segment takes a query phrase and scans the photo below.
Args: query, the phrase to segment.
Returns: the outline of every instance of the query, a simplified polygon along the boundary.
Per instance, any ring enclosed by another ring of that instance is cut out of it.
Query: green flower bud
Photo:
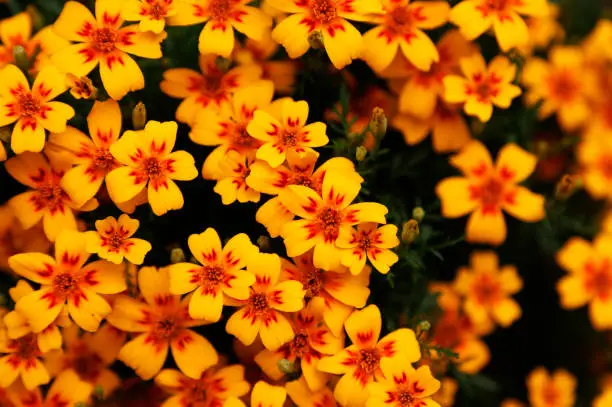
[[[147,117],[147,112],[146,107],[143,102],[139,102],[134,108],[132,112],[132,122],[134,130],[140,130],[144,129],[146,123]]]

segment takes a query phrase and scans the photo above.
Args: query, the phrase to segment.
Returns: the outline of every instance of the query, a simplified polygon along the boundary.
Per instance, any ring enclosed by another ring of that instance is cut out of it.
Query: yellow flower
[[[370,305],[362,310],[353,312],[345,323],[345,329],[353,344],[334,355],[323,358],[318,365],[319,369],[325,372],[342,375],[335,388],[334,395],[339,404],[343,406],[355,406],[364,405],[368,397],[368,385],[375,381],[380,381],[387,374],[419,360],[421,356],[420,348],[414,332],[410,329],[404,328],[394,331],[379,340],[382,322],[380,311],[376,305]]]
[[[40,333],[52,323],[65,308],[74,322],[86,331],[95,332],[104,317],[110,313],[111,307],[100,294],[115,294],[127,289],[122,266],[113,264],[103,260],[95,261],[86,265],[85,264],[90,255],[85,250],[85,242],[77,231],[64,231],[59,235],[55,245],[55,259],[43,253],[23,253],[12,256],[9,260],[9,264],[16,273],[42,286],[39,289],[21,298],[17,303],[15,309],[26,317],[34,333]]]
[[[303,376],[300,379],[288,382],[285,385],[286,392],[294,403],[299,407],[336,407],[337,405],[332,392],[328,387],[323,387],[319,390],[313,391],[309,388]]]
[[[266,161],[271,167],[276,168],[285,162],[288,152],[296,152],[301,157],[313,147],[320,147],[326,145],[329,141],[326,132],[326,125],[320,121],[306,125],[309,112],[309,107],[307,101],[294,101],[288,98],[279,105],[279,114],[275,116],[261,109],[255,111],[252,118],[247,127],[248,134],[265,143],[257,149],[257,158]]]
[[[20,383],[10,387],[8,390],[8,399],[17,407],[25,406],[32,407],[46,407],[73,406],[80,403],[85,403],[89,398],[94,389],[92,385],[79,379],[78,375],[71,370],[64,371],[56,378],[43,399],[42,392],[40,388],[29,390]]]
[[[315,266],[328,270],[337,268],[341,264],[342,250],[335,244],[339,237],[353,226],[361,223],[372,222],[382,224],[386,223],[385,216],[389,210],[383,205],[378,203],[366,202],[351,204],[359,193],[360,183],[347,182],[342,173],[329,171],[324,178],[320,194],[310,188],[299,185],[290,185],[279,194],[280,201],[285,208],[302,219],[291,221],[284,226],[282,234],[288,255],[292,257],[299,256],[314,247],[314,262]]]
[[[153,213],[160,216],[173,209],[183,208],[184,200],[180,190],[173,180],[186,181],[192,180],[197,177],[197,170],[192,155],[185,151],[172,151],[175,144],[178,127],[175,122],[163,122],[149,121],[143,131],[126,131],[122,137],[110,147],[110,151],[116,160],[123,165],[108,174],[106,180],[108,191],[112,200],[116,202],[125,202],[137,196],[147,187],[148,199]]]
[[[145,32],[150,31],[157,34],[163,32],[165,27],[167,18],[175,16],[177,12],[175,2],[180,0],[126,0],[124,3],[121,13],[122,18],[128,21],[139,21],[139,31]]]
[[[559,46],[553,48],[549,54],[549,62],[536,58],[529,59],[526,63],[522,75],[522,82],[527,86],[526,101],[527,105],[534,105],[542,99],[542,104],[539,108],[538,115],[540,119],[544,119],[556,112],[558,121],[564,130],[573,131],[584,125],[592,111],[588,103],[595,91],[596,80],[592,72],[586,68],[583,52],[579,47],[563,47]]]
[[[63,329],[64,346],[63,351],[50,352],[44,356],[45,364],[53,376],[57,375],[66,370],[72,370],[77,374],[80,380],[90,384],[94,388],[98,386],[102,388],[104,397],[110,395],[121,383],[119,376],[109,368],[116,359],[118,354],[126,339],[126,334],[110,325],[106,324],[93,333],[86,333],[79,337],[79,328],[74,325]]]
[[[219,162],[219,177],[213,190],[221,196],[223,205],[228,205],[236,201],[241,203],[250,202],[258,202],[260,198],[260,193],[248,186],[246,179],[250,173],[251,167],[255,161],[255,154],[251,153],[244,155],[239,153],[234,150],[230,150]]]
[[[604,134],[599,134],[583,138],[576,149],[578,161],[582,168],[582,178],[586,191],[597,199],[612,199],[612,143],[610,137]]]
[[[121,15],[123,0],[95,0],[95,17],[84,5],[74,1],[66,2],[60,15],[53,25],[55,32],[65,39],[76,43],[54,53],[52,57],[53,63],[61,70],[79,77],[86,76],[99,64],[102,82],[106,91],[110,97],[116,100],[122,99],[128,92],[143,89],[145,85],[145,79],[136,62],[127,54],[132,54],[143,58],[158,59],[162,57],[160,43],[163,37],[150,32],[143,33],[134,25],[122,27],[124,21]]]
[[[170,290],[173,294],[185,294],[193,291],[189,304],[189,315],[195,319],[204,319],[211,322],[217,322],[221,317],[223,305],[229,304],[230,298],[236,300],[245,300],[249,298],[251,285],[255,282],[255,276],[244,270],[251,258],[258,253],[258,248],[251,243],[247,235],[242,233],[231,238],[223,247],[216,231],[212,228],[208,228],[202,233],[189,236],[188,243],[191,253],[202,266],[191,263],[180,263],[169,266]]]
[[[86,249],[89,253],[96,254],[101,258],[116,264],[120,264],[124,258],[131,263],[139,265],[143,262],[146,255],[152,248],[151,244],[147,241],[142,239],[132,237],[139,226],[139,220],[130,218],[127,214],[121,214],[118,219],[110,216],[103,220],[99,220],[95,222],[96,231],[90,231],[85,233]]]
[[[67,90],[64,76],[55,67],[47,67],[38,74],[31,89],[25,75],[14,65],[7,65],[0,71],[0,75],[3,79],[0,88],[0,128],[16,122],[11,137],[11,148],[17,155],[27,151],[38,152],[43,150],[45,143],[45,130],[52,132],[65,132],[67,121],[75,115],[74,109],[68,105],[52,100]]]
[[[297,2],[290,0],[270,0],[269,4],[279,10],[291,14],[278,23],[272,32],[272,38],[284,47],[289,57],[293,59],[298,58],[306,53],[310,47],[309,36],[316,32],[321,34],[325,49],[332,63],[337,69],[341,69],[360,56],[363,48],[363,39],[359,31],[346,20],[366,21],[371,13],[382,13],[381,4],[374,0],[361,1],[351,0],[312,0]]]
[[[551,406],[560,407],[569,407],[574,405],[575,399],[576,378],[564,369],[558,369],[551,376],[543,367],[538,367],[529,374],[527,378],[527,385],[530,405],[533,407],[547,407]]]
[[[449,377],[445,377],[441,379],[441,385],[440,390],[431,397],[436,402],[442,407],[453,407],[455,400],[455,395],[457,391],[458,387],[457,381],[454,379]]]
[[[272,24],[272,19],[256,7],[248,6],[249,0],[243,0],[228,2],[224,0],[175,0],[176,15],[169,19],[169,25],[185,26],[205,23],[199,37],[199,48],[200,54],[215,54],[227,58],[231,55],[235,42],[234,29],[248,37],[258,41],[263,39]]]
[[[200,73],[188,68],[177,68],[166,70],[163,75],[163,80],[160,84],[161,90],[170,97],[183,99],[176,112],[176,118],[179,122],[193,125],[199,112],[210,109],[224,116],[231,114],[232,96],[235,92],[247,85],[261,79],[262,73],[262,68],[255,65],[246,65],[233,68],[227,71],[221,70],[216,64],[216,55],[199,55]]]
[[[39,358],[42,356],[42,352],[39,348],[37,334],[31,333],[17,339],[2,339],[0,342],[0,387],[5,388],[11,385],[20,377],[24,385],[28,390],[32,390],[41,385],[47,384],[50,380],[50,376],[47,369]]]
[[[560,250],[557,254],[557,263],[570,274],[558,280],[557,287],[562,307],[568,309],[574,309],[589,304],[589,314],[591,322],[596,329],[603,330],[612,327],[612,269],[609,265],[612,260],[612,237],[608,235],[598,235],[592,244],[578,237],[571,238]]]
[[[433,29],[444,25],[447,21],[450,8],[447,2],[433,1],[429,2],[404,0],[398,1],[378,0],[382,8],[370,19],[376,26],[363,35],[364,47],[362,57],[375,71],[382,71],[390,65],[398,53],[398,51],[420,70],[425,71],[429,70],[432,63],[439,61],[440,56],[433,42],[423,31],[423,29]]]
[[[342,229],[336,243],[337,246],[344,249],[341,261],[344,266],[349,267],[351,274],[359,274],[365,266],[367,258],[370,262],[380,273],[385,274],[389,272],[391,266],[397,262],[399,258],[391,249],[398,246],[400,242],[397,236],[398,230],[395,225],[386,225],[379,227],[374,223],[364,223],[359,225],[357,229]]]
[[[505,109],[509,108],[513,99],[521,94],[521,89],[511,83],[516,77],[516,66],[503,56],[497,56],[487,66],[481,54],[475,53],[460,60],[460,66],[464,77],[456,75],[446,75],[443,80],[445,89],[444,98],[448,103],[464,103],[464,110],[466,114],[477,117],[483,122],[489,121],[493,112],[493,105]]]
[[[66,170],[47,161],[42,154],[34,153],[24,153],[12,158],[6,162],[6,168],[10,176],[31,189],[15,196],[9,200],[9,205],[25,229],[32,228],[42,220],[44,232],[50,241],[54,241],[62,230],[76,230],[77,226],[74,211],[89,211],[97,208],[97,200],[90,200],[84,206],[77,207],[60,184]]]
[[[187,312],[189,297],[182,300],[179,295],[174,295],[169,292],[169,274],[167,268],[157,269],[150,267],[142,267],[138,274],[138,286],[144,301],[139,301],[126,295],[118,296],[115,301],[112,314],[108,316],[108,322],[123,331],[136,333],[135,337],[121,348],[118,359],[135,370],[136,374],[144,380],[152,379],[162,368],[167,358],[169,349],[171,349],[174,360],[181,371],[187,376],[193,379],[198,379],[204,371],[218,362],[218,355],[207,339],[188,328],[209,323],[203,320],[193,320]]]
[[[369,383],[367,388],[369,395],[366,403],[366,407],[381,407],[388,406],[395,407],[416,406],[435,406],[432,396],[440,390],[440,383],[432,374],[429,366],[421,366],[416,370],[409,364],[380,363],[384,375],[375,382]]]
[[[471,254],[470,261],[470,268],[463,267],[459,269],[454,283],[455,291],[466,298],[463,306],[466,313],[474,324],[488,326],[494,321],[504,327],[508,327],[521,316],[521,308],[510,296],[522,290],[522,281],[514,266],[504,266],[500,268],[497,255],[491,251],[476,251]]]
[[[8,258],[13,255],[24,252],[38,252],[45,253],[49,251],[50,247],[50,243],[44,234],[43,227],[39,224],[25,230],[15,215],[15,211],[7,204],[0,206],[0,269],[5,270],[10,270],[8,264]]]
[[[519,47],[528,43],[529,39],[529,32],[526,24],[521,15],[542,17],[547,15],[549,11],[547,0],[526,0],[520,1],[492,0],[463,0],[452,9],[450,15],[450,21],[458,26],[464,36],[469,40],[474,40],[492,27],[501,50],[505,52],[514,47]]]
[[[251,345],[259,334],[262,342],[267,349],[276,350],[286,343],[292,340],[295,336],[292,326],[282,312],[296,312],[304,307],[304,291],[301,283],[293,280],[279,282],[281,265],[279,257],[274,254],[260,253],[251,257],[247,266],[247,271],[255,276],[255,282],[250,288],[248,299],[236,302],[242,307],[227,320],[226,331],[240,340],[244,345]]]
[[[202,405],[217,406],[221,407],[228,398],[234,397],[236,398],[241,397],[248,393],[250,386],[248,382],[244,379],[245,370],[242,365],[232,365],[224,367],[212,367],[203,372],[201,376],[197,378],[190,378],[176,370],[172,369],[166,369],[161,371],[155,378],[155,383],[172,395],[162,405],[169,406],[189,406]]]
[[[250,406],[281,407],[284,405],[287,395],[286,391],[283,387],[270,385],[267,383],[259,380],[254,386],[251,393],[250,402],[251,400]],[[243,401],[236,397],[230,397],[224,402],[223,407],[246,407]]]
[[[486,147],[478,141],[472,141],[457,154],[450,159],[451,164],[460,170],[464,176],[449,177],[440,181],[436,187],[436,193],[441,200],[443,217],[452,218],[461,217],[471,212],[466,228],[466,241],[473,243],[487,243],[497,246],[505,241],[507,230],[502,210],[525,222],[537,222],[545,216],[544,205],[544,198],[517,184],[527,178],[534,170],[536,163],[536,157],[512,143],[508,144],[501,149],[494,165]]]

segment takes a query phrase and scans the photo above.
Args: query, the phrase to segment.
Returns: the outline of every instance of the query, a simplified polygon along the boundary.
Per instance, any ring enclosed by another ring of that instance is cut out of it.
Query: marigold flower
[[[191,0],[181,1],[177,0],[175,6],[177,14],[169,19],[169,25],[185,26],[205,23],[199,37],[199,48],[200,54],[215,54],[227,58],[231,55],[235,42],[234,29],[249,38],[256,40],[262,40],[272,24],[272,19],[256,7],[248,6],[249,0],[244,0],[228,2],[227,0]]]
[[[122,27],[124,20],[121,15],[123,0],[95,0],[95,16],[82,4],[75,1],[68,1],[53,26],[54,31],[63,38],[76,43],[54,53],[52,57],[53,63],[61,70],[79,77],[86,76],[99,64],[102,82],[107,93],[115,100],[121,100],[128,92],[145,88],[145,79],[135,60],[127,54],[132,54],[143,58],[158,59],[162,57],[160,43],[163,37],[150,32],[144,33],[139,31],[136,25]]]
[[[521,94],[521,88],[512,84],[516,75],[516,66],[503,56],[496,56],[487,66],[481,54],[476,53],[460,60],[461,71],[465,77],[454,75],[447,75],[443,79],[445,89],[444,100],[450,103],[464,103],[464,110],[466,114],[478,117],[483,122],[489,121],[493,112],[493,105],[505,109],[509,108],[513,99]]]
[[[560,279],[557,284],[557,289],[562,307],[569,309],[574,309],[589,304],[589,314],[591,322],[596,329],[603,330],[612,327],[612,272],[610,265],[612,258],[612,237],[608,235],[598,235],[592,244],[578,237],[571,238],[558,252],[556,258],[560,266],[570,274]]]
[[[292,257],[299,256],[314,247],[314,262],[315,266],[328,270],[336,268],[341,264],[342,250],[335,244],[341,234],[351,226],[367,222],[386,223],[385,215],[388,211],[384,205],[378,203],[366,202],[351,204],[358,194],[360,189],[360,184],[347,182],[340,172],[327,172],[323,180],[321,194],[307,187],[299,185],[290,185],[279,194],[280,201],[285,208],[302,219],[292,221],[284,226],[282,234],[288,255]]]
[[[7,161],[5,165],[9,174],[18,181],[31,189],[10,199],[8,204],[25,229],[33,228],[42,218],[43,229],[46,236],[50,241],[54,241],[62,230],[76,230],[77,226],[74,211],[89,211],[97,208],[97,200],[91,200],[81,207],[75,205],[61,185],[61,181],[65,173],[64,169],[47,161],[42,154],[34,153],[23,153]]]
[[[280,312],[296,312],[304,307],[304,292],[302,284],[297,281],[279,281],[281,266],[279,257],[274,254],[260,253],[251,257],[247,266],[247,271],[255,276],[255,283],[251,286],[248,299],[237,302],[242,307],[228,319],[226,329],[228,333],[235,336],[245,345],[249,345],[254,342],[258,334],[265,347],[270,350],[276,350],[286,343],[294,339],[295,335],[289,320]]]
[[[432,374],[429,366],[420,366],[417,370],[408,364],[402,366],[390,363],[380,363],[385,376],[377,378],[377,382],[370,382],[367,387],[369,395],[366,403],[366,407],[378,407],[382,405],[390,405],[395,407],[435,405],[432,397],[440,388],[440,383]]]
[[[495,166],[485,146],[478,141],[472,141],[449,161],[462,172],[464,176],[450,177],[440,181],[436,187],[436,193],[441,200],[443,216],[451,218],[460,217],[471,212],[466,229],[466,240],[473,243],[486,243],[497,245],[503,243],[506,237],[506,225],[502,210],[525,222],[537,222],[545,216],[544,206],[545,198],[517,184],[527,178],[533,171],[537,161],[536,157],[512,143],[506,145],[499,152]]]
[[[440,57],[435,45],[428,36],[424,33],[423,29],[433,29],[439,27],[447,22],[450,9],[448,3],[441,1],[435,1],[431,2],[403,0],[395,1],[387,1],[379,0],[382,7],[372,18],[372,22],[377,25],[363,35],[364,47],[362,57],[375,71],[382,71],[390,65],[398,53],[398,51],[419,69],[425,71],[429,70],[432,63],[439,61]]]
[[[158,270],[153,267],[142,267],[138,274],[138,286],[144,301],[139,301],[125,295],[118,296],[115,301],[112,314],[108,318],[108,322],[123,331],[137,333],[136,337],[124,345],[119,352],[118,359],[135,370],[136,374],[144,380],[152,379],[162,368],[165,362],[170,348],[175,362],[181,371],[187,376],[194,379],[200,378],[204,371],[218,362],[218,355],[207,339],[188,328],[209,323],[203,320],[195,320],[190,317],[188,311],[189,296],[181,301],[180,296],[171,294],[168,269],[164,268]]]
[[[362,405],[366,402],[368,395],[368,385],[375,380],[381,380],[384,376],[381,367],[386,365],[385,370],[391,369],[415,362],[421,358],[420,348],[414,332],[410,329],[404,328],[394,331],[379,340],[382,322],[380,311],[376,305],[370,305],[362,310],[354,311],[345,323],[345,329],[353,344],[333,356],[325,357],[318,363],[318,368],[325,372],[342,375],[334,390],[334,395],[339,404],[343,406]]]
[[[202,266],[191,263],[179,263],[169,266],[170,290],[173,294],[185,294],[193,291],[189,304],[189,315],[195,319],[204,319],[211,322],[217,322],[221,317],[223,305],[229,303],[229,298],[236,300],[247,300],[250,295],[250,287],[255,281],[255,276],[244,269],[252,257],[258,253],[258,247],[252,244],[248,236],[243,233],[234,236],[222,247],[221,241],[216,231],[212,228],[207,228],[203,233],[189,235],[188,242],[191,253]]]
[[[534,57],[526,62],[522,76],[522,81],[527,86],[526,101],[528,105],[534,105],[541,100],[543,101],[538,113],[540,119],[544,119],[556,112],[559,123],[567,131],[575,130],[585,123],[591,111],[588,103],[589,99],[594,93],[596,85],[596,81],[591,71],[585,68],[584,56],[581,49],[577,47],[554,47],[549,53],[549,62]]]
[[[519,276],[514,266],[508,266],[499,267],[498,258],[495,252],[489,251],[476,251],[471,254],[470,261],[470,268],[459,268],[454,284],[455,289],[460,295],[465,296],[464,309],[469,318],[477,325],[490,325],[493,320],[506,328],[521,316],[521,308],[510,296],[521,290],[522,286],[522,280]]]
[[[216,56],[208,54],[209,55],[200,55],[199,60],[200,73],[188,68],[178,68],[166,70],[163,75],[163,80],[160,84],[161,90],[170,97],[183,99],[176,112],[176,119],[180,122],[193,125],[199,112],[210,109],[218,112],[223,116],[231,114],[231,99],[233,94],[247,85],[261,79],[262,73],[262,68],[255,65],[238,66],[227,71],[222,70],[215,64]]]
[[[143,131],[126,131],[120,139],[110,146],[110,151],[113,156],[122,166],[111,171],[107,176],[106,181],[109,194],[112,200],[116,202],[125,202],[135,197],[147,187],[148,199],[152,210],[156,215],[161,216],[170,210],[182,208],[184,203],[182,194],[174,180],[185,181],[192,180],[197,177],[197,170],[192,156],[187,151],[173,151],[178,127],[175,122],[163,122],[149,121]]]
[[[612,199],[612,190],[610,189],[612,185],[612,144],[609,137],[599,134],[583,138],[576,149],[578,161],[582,168],[581,174],[585,189],[592,196],[597,199]]]
[[[0,206],[0,269],[9,270],[8,262],[8,258],[15,254],[26,252],[48,252],[50,248],[50,243],[44,234],[43,228],[40,224],[25,230],[15,215],[15,211],[7,204]]]
[[[513,0],[509,1],[501,0],[463,0],[452,9],[450,15],[450,21],[459,27],[462,34],[469,40],[474,40],[492,27],[498,43],[502,51],[506,52],[515,47],[519,47],[528,43],[529,39],[529,34],[527,26],[521,15],[541,17],[546,16],[549,12],[546,0],[525,0],[521,1]]]
[[[203,372],[201,376],[197,378],[190,378],[178,371],[173,369],[166,369],[161,371],[155,378],[155,383],[172,395],[162,404],[166,406],[183,405],[187,406],[196,405],[203,405],[222,406],[227,399],[233,397],[241,397],[248,393],[250,386],[244,377],[245,369],[243,365],[231,365],[219,368],[217,367],[212,367]]]
[[[40,388],[36,388],[29,390],[19,382],[17,382],[7,390],[9,400],[14,406],[43,407],[72,406],[77,404],[86,402],[93,391],[93,386],[79,379],[77,374],[73,371],[69,369],[64,371],[56,378],[44,397]]]
[[[366,21],[371,13],[382,13],[381,4],[376,1],[334,0],[312,0],[306,1],[284,0],[270,0],[269,4],[279,10],[291,14],[278,23],[272,32],[272,38],[284,47],[289,57],[293,59],[298,58],[306,53],[310,47],[309,36],[315,31],[321,33],[325,49],[332,63],[337,69],[341,69],[360,56],[363,48],[363,38],[357,29],[346,20]]]
[[[30,333],[22,337],[15,339],[3,339],[0,343],[0,387],[5,388],[14,383],[20,377],[24,385],[28,390],[32,390],[41,385],[49,383],[50,377],[46,367],[39,359],[42,355],[42,351],[39,349],[37,334]],[[5,332],[0,332],[4,336]]]
[[[66,104],[52,100],[67,90],[63,75],[53,67],[47,67],[38,74],[31,89],[25,75],[14,65],[6,65],[0,72],[3,79],[0,89],[0,127],[16,123],[11,136],[11,148],[17,155],[27,151],[38,152],[43,150],[45,143],[45,130],[52,132],[63,132],[66,128],[67,121],[73,117],[75,113],[74,109]]]
[[[138,228],[140,223],[137,219],[132,219],[127,215],[123,214],[117,219],[111,216],[95,222],[96,231],[85,232],[86,250],[91,253],[96,254],[101,258],[116,264],[120,264],[124,258],[131,263],[139,265],[143,262],[146,255],[152,248],[151,244],[147,241],[142,239],[132,237]]]
[[[546,407],[550,406],[567,407],[573,406],[575,402],[575,397],[576,379],[567,371],[563,369],[557,369],[551,376],[544,368],[540,367],[532,371],[527,378],[527,384],[530,405],[534,407]]]
[[[83,382],[89,383],[93,388],[100,387],[103,391],[102,396],[106,397],[119,387],[121,382],[119,377],[114,371],[110,369],[110,365],[116,360],[118,354],[126,339],[126,334],[110,325],[106,324],[93,333],[86,333],[79,337],[78,327],[74,325],[63,329],[64,345],[63,351],[50,352],[44,356],[45,364],[53,376],[57,375],[66,370],[73,370]]]
[[[268,407],[282,407],[285,403],[287,392],[282,386],[273,386],[263,381],[258,381],[254,386],[250,396],[251,405],[255,406],[264,405]],[[223,407],[246,407],[244,403],[237,397],[230,397],[224,402]]]
[[[260,193],[248,186],[246,179],[250,173],[251,167],[255,162],[255,153],[250,153],[245,156],[233,150],[228,152],[224,158],[219,163],[219,178],[213,190],[221,196],[223,205],[228,205],[236,201],[241,203],[250,202],[259,202],[260,197]]]
[[[337,405],[332,392],[329,388],[325,386],[315,392],[311,390],[303,377],[299,379],[285,383],[285,387],[287,393],[293,402],[299,407],[336,407]]]
[[[366,263],[366,257],[370,262],[381,274],[387,274],[391,266],[397,262],[399,258],[391,249],[398,246],[400,242],[397,236],[398,230],[397,226],[393,225],[386,225],[379,227],[374,223],[364,223],[355,228],[341,230],[336,245],[344,250],[341,261],[344,266],[349,267],[351,274],[359,274],[363,269]]]
[[[177,12],[175,4],[175,0],[126,0],[124,3],[121,13],[122,18],[128,21],[139,21],[139,31],[145,32],[150,31],[156,34],[163,32],[165,27],[167,18],[175,16]]]

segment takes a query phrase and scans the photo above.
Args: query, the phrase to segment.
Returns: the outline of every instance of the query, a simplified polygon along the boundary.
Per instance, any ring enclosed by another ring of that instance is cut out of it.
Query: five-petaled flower
[[[151,244],[147,241],[142,239],[132,237],[139,227],[140,223],[137,219],[133,219],[125,214],[121,214],[117,220],[111,216],[95,222],[96,231],[85,232],[86,248],[88,252],[97,254],[100,258],[119,264],[125,259],[134,264],[142,264],[146,255],[152,248]]]
[[[139,21],[139,31],[145,32],[150,31],[157,34],[161,33],[164,29],[166,24],[166,19],[177,14],[175,3],[181,0],[126,0],[121,11],[122,18],[128,21]]]
[[[31,333],[16,339],[9,339],[3,338],[0,341],[0,388],[5,388],[11,385],[20,377],[24,385],[28,390],[32,390],[41,385],[49,383],[50,377],[48,370],[39,358],[42,356],[42,352],[39,348],[37,334]],[[5,332],[0,332],[4,336]]]
[[[576,149],[578,161],[581,166],[581,174],[585,189],[592,196],[597,199],[603,199],[612,200],[612,139],[606,135],[598,134],[594,134],[581,140]]]
[[[121,348],[118,359],[128,365],[144,380],[152,379],[162,368],[171,349],[174,360],[181,371],[187,376],[194,379],[200,378],[204,371],[218,362],[218,355],[207,339],[188,328],[209,323],[207,321],[191,319],[188,312],[188,298],[183,299],[169,292],[169,274],[167,268],[142,267],[138,273],[138,286],[144,301],[139,301],[126,295],[116,297],[112,313],[108,318],[108,322],[123,331],[136,333],[135,337]]]
[[[389,363],[381,363],[381,365],[384,376],[373,382],[368,385],[368,392],[369,396],[365,406],[368,407],[378,407],[382,406],[395,407],[437,407],[431,396],[435,394],[440,388],[440,382],[433,376],[429,366],[421,366],[416,370],[409,364],[402,365]]]
[[[342,229],[336,244],[339,248],[345,249],[342,255],[341,263],[348,268],[352,274],[358,274],[365,268],[367,258],[374,267],[383,274],[387,274],[391,266],[397,262],[399,258],[391,249],[398,246],[400,242],[397,236],[398,230],[397,226],[393,225],[385,225],[380,227],[375,223],[364,223],[357,226],[357,229]]]
[[[436,193],[441,200],[443,217],[452,218],[459,217],[471,213],[466,230],[466,241],[473,243],[486,243],[498,245],[505,241],[507,230],[502,210],[525,222],[537,222],[545,216],[544,197],[534,193],[524,187],[517,185],[528,177],[533,171],[537,161],[536,157],[511,143],[501,148],[494,166],[490,154],[484,145],[478,141],[472,141],[450,160],[451,164],[460,170],[464,175],[446,178],[439,182],[436,188]]]
[[[0,87],[0,127],[15,123],[11,138],[11,148],[17,155],[27,151],[38,152],[44,150],[46,129],[51,132],[61,132],[65,130],[67,122],[76,114],[72,106],[52,100],[67,90],[64,76],[54,67],[47,67],[38,74],[31,88],[25,75],[14,65],[6,65],[0,72],[2,79]]]
[[[124,21],[121,15],[124,0],[96,0],[95,5],[96,18],[84,5],[74,1],[68,1],[53,26],[56,33],[67,40],[78,42],[52,54],[52,61],[62,71],[81,77],[86,76],[99,64],[102,82],[109,96],[116,100],[122,99],[128,92],[144,88],[145,79],[141,70],[129,54],[152,59],[162,58],[160,43],[163,37],[150,32],[140,32],[135,25],[122,27]]]
[[[260,199],[260,193],[248,185],[246,180],[250,173],[252,165],[256,162],[255,153],[241,154],[234,150],[230,150],[220,161],[218,167],[218,177],[217,182],[213,190],[221,196],[223,205],[228,205],[236,201],[241,203],[250,202],[258,202]]]
[[[527,386],[530,405],[534,407],[570,407],[574,405],[576,398],[575,392],[577,383],[575,377],[565,369],[558,369],[551,373],[542,367],[536,367],[527,377]]]

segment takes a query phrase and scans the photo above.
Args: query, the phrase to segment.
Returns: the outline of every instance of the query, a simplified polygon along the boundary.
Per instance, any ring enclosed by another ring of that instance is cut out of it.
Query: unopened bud
[[[132,122],[134,130],[140,130],[144,129],[146,123],[147,117],[147,113],[145,104],[143,102],[139,102],[134,108],[132,112]]]
[[[184,252],[181,248],[177,247],[171,250],[170,255],[170,262],[173,264],[185,262],[186,257]]]
[[[550,144],[548,141],[544,140],[536,140],[533,145],[533,149],[535,153],[538,157],[541,157],[547,155],[547,154],[550,149]]]
[[[45,24],[44,25],[44,20],[42,16],[38,10],[34,5],[28,5],[25,10],[28,15],[30,16],[32,23],[33,26],[36,31],[40,30]]]
[[[0,128],[0,141],[2,141],[6,143],[9,143],[10,142],[11,134],[12,134],[11,130],[9,126],[5,126]]]
[[[94,389],[92,395],[94,399],[99,400],[103,400],[104,398],[104,389],[101,385],[97,385]]]
[[[370,120],[369,127],[373,135],[379,140],[383,138],[387,131],[388,121],[385,113],[383,109],[379,107],[374,107],[372,111],[371,119]]]
[[[363,146],[358,146],[356,149],[355,157],[358,162],[362,162],[366,157],[367,153],[367,149]]]
[[[283,359],[278,360],[277,365],[279,369],[283,374],[288,375],[292,374],[296,372],[296,363],[283,358]]]
[[[220,56],[215,59],[216,68],[217,67],[220,71],[225,72],[227,72],[230,68],[231,64],[231,60],[226,58],[220,57]]]
[[[418,328],[420,332],[428,332],[431,328],[431,324],[429,321],[425,320],[421,321],[420,321],[417,327]]]
[[[324,40],[322,32],[318,30],[314,30],[316,31],[311,32],[308,37],[308,41],[310,45],[311,48],[316,49],[323,49],[324,47]]]
[[[30,67],[30,60],[25,48],[21,45],[15,45],[13,48],[13,56],[16,66],[24,72],[28,71]]]
[[[93,100],[97,98],[98,94],[98,90],[93,84],[90,78],[86,76],[79,78],[72,74],[67,74],[66,79],[67,84],[70,90],[70,94],[76,99],[86,99]]]
[[[414,218],[417,222],[421,222],[423,219],[425,215],[425,212],[423,208],[421,207],[417,207],[413,209],[412,214],[413,220]]]
[[[257,240],[257,245],[262,252],[265,252],[269,250],[270,248],[270,239],[266,236],[261,235]]]
[[[580,177],[570,174],[565,174],[557,184],[555,191],[555,198],[562,200],[568,199],[579,187],[581,183]]]
[[[404,223],[402,227],[401,238],[402,242],[406,244],[410,244],[414,242],[418,237],[420,232],[419,230],[419,226],[418,222],[414,219],[410,219],[410,220]]]

